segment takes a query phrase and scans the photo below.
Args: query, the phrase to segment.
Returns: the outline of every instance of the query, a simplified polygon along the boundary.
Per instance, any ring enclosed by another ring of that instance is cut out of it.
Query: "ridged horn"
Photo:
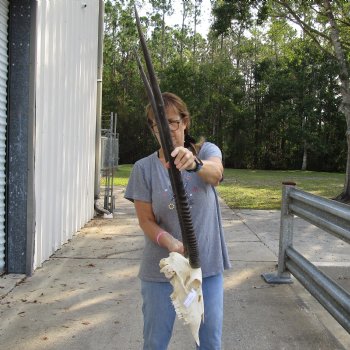
[[[174,195],[178,217],[182,233],[182,238],[185,249],[185,254],[188,255],[189,261],[192,268],[200,268],[200,262],[197,241],[193,227],[191,215],[189,206],[180,171],[175,166],[171,153],[174,149],[168,123],[166,116],[163,99],[157,80],[150,55],[142,31],[140,21],[137,10],[135,5],[135,16],[141,47],[146,65],[149,78],[149,81],[136,54],[136,56],[141,76],[146,89],[149,101],[151,104],[155,117],[159,132],[161,145],[164,152],[165,159],[169,162],[170,166],[168,170],[171,184]]]

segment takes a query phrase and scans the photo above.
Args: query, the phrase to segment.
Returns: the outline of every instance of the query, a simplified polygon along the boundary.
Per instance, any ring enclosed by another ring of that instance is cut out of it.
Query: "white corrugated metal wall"
[[[37,55],[36,92],[36,129],[35,152],[35,180],[36,226],[34,267],[37,267],[84,225],[94,215],[94,182],[96,103],[97,53],[98,37],[98,0],[46,0],[38,1],[37,16]]]
[[[5,0],[0,0],[0,272],[4,271],[5,261],[5,224],[4,226],[5,218],[5,175],[6,143],[7,106],[7,83],[8,61],[8,15],[9,1]]]

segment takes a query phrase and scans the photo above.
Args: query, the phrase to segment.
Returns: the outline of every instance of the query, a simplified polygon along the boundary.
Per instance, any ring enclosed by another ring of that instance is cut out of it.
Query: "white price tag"
[[[183,305],[187,308],[190,306],[196,297],[197,294],[195,290],[193,289],[192,288],[190,292],[187,296],[184,302],[183,301]]]

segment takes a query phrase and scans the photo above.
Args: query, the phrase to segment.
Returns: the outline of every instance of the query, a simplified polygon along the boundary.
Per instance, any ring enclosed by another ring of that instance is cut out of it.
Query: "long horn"
[[[200,268],[200,263],[197,242],[193,227],[189,206],[180,171],[175,167],[174,160],[170,155],[174,148],[166,115],[163,100],[151,59],[141,28],[140,19],[135,5],[135,15],[139,37],[149,77],[149,83],[138,58],[138,63],[142,79],[146,88],[149,100],[152,106],[159,132],[161,144],[163,149],[166,161],[168,161],[170,165],[168,172],[175,200],[177,212],[182,233],[182,238],[186,253],[188,254],[189,262],[192,268]]]

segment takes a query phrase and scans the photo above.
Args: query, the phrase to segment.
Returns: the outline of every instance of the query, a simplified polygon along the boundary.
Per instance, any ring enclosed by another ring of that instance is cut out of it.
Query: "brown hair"
[[[191,119],[190,114],[184,101],[178,96],[172,93],[168,92],[162,93],[165,111],[172,108],[176,110],[180,114],[181,120],[187,118],[187,126],[185,130],[185,147],[189,148],[195,155],[197,155],[201,147],[205,140],[202,137],[199,143],[195,143],[195,140],[188,134],[188,130],[190,125],[190,121]],[[153,124],[155,118],[153,109],[150,103],[146,107],[146,114],[149,125]]]

